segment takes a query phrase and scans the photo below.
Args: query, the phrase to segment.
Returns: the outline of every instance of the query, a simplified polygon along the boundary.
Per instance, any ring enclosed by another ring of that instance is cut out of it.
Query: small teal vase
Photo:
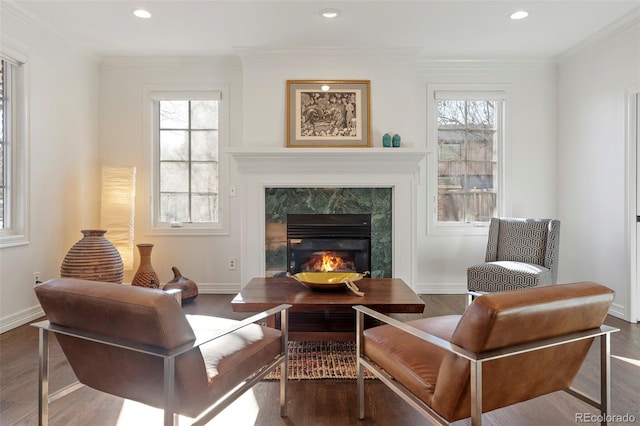
[[[390,135],[387,133],[385,133],[382,138],[382,141],[383,147],[390,147],[392,142],[392,140],[391,135]]]
[[[401,143],[401,139],[400,135],[396,134],[395,133],[392,139],[392,146],[398,148],[396,147],[400,147]]]

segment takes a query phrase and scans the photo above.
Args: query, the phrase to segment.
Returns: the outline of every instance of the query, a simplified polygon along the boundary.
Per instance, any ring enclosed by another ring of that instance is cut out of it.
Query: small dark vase
[[[394,134],[392,138],[392,146],[396,148],[401,146],[401,139],[400,135],[396,134]]]
[[[390,134],[386,133],[385,133],[382,138],[382,141],[383,147],[390,147],[392,142],[392,138]]]
[[[182,276],[182,275],[178,268],[174,266],[172,270],[174,274],[174,278],[166,284],[163,288],[163,290],[176,289],[181,289],[182,303],[186,303],[191,302],[198,296],[198,288],[195,282],[188,278]]]
[[[160,283],[159,278],[154,269],[151,263],[151,252],[154,245],[152,244],[137,244],[140,255],[140,264],[137,271],[132,280],[131,285],[152,288],[160,288]]]

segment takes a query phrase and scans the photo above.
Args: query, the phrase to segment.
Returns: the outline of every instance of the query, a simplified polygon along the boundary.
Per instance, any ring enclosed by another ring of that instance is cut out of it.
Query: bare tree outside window
[[[499,115],[496,110],[500,102],[487,100],[437,100],[438,149],[438,187],[437,216],[439,222],[487,222],[496,214],[497,202],[496,194]]]
[[[219,211],[218,204],[218,148],[219,144],[218,101],[198,100],[168,100],[159,102],[159,221],[170,223],[207,223],[218,222]]]

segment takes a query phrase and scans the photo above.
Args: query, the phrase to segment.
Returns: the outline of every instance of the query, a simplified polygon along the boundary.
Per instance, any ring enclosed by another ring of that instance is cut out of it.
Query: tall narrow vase
[[[154,244],[137,244],[140,255],[140,264],[133,278],[131,285],[153,288],[159,288],[160,284],[160,280],[151,263],[151,254]]]
[[[118,251],[113,245],[105,236],[106,230],[80,230],[84,237],[73,245],[66,255],[61,266],[61,277],[67,277],[76,278],[94,281],[103,281],[117,283],[122,283],[124,272],[122,259]]]

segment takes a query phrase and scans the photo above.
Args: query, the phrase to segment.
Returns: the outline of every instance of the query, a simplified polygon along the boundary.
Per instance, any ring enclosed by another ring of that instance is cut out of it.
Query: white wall
[[[506,91],[504,152],[506,168],[504,172],[505,210],[502,215],[516,217],[556,217],[557,192],[556,188],[555,83],[555,68],[553,62],[541,60],[507,61],[424,61],[419,68],[415,90],[419,95],[416,106],[419,110],[417,117],[426,117],[427,84],[459,84],[504,86]],[[425,293],[460,293],[466,291],[466,270],[468,266],[484,262],[487,235],[431,235],[427,232],[426,207],[427,197],[433,197],[432,175],[428,174],[420,189],[418,217],[424,218],[419,222],[422,226],[418,241],[418,288]],[[422,118],[420,128],[424,133],[419,138],[425,140],[431,130]],[[437,157],[430,155],[427,170],[435,170]]]
[[[563,221],[561,242],[562,252],[559,272],[560,280],[589,280],[599,282],[614,289],[617,293],[612,312],[616,315],[628,319],[629,311],[628,253],[624,249],[629,237],[625,224],[628,219],[625,206],[626,177],[625,140],[625,90],[640,87],[640,20],[636,14],[628,23],[598,42],[579,46],[560,58],[558,70],[558,127],[559,143],[558,152],[560,167],[558,171],[560,217]]]
[[[0,331],[4,331],[41,316],[41,311],[32,288],[33,272],[40,272],[43,279],[59,276],[61,263],[68,249],[82,237],[80,229],[94,227],[98,224],[99,176],[98,172],[97,115],[98,96],[97,87],[98,68],[95,59],[82,52],[75,51],[63,40],[51,33],[20,18],[4,1],[0,7],[1,44],[23,52],[28,58],[28,75],[30,115],[30,198],[30,244],[0,249]]]
[[[371,79],[371,97],[373,146],[381,147],[381,134],[398,132],[402,137],[404,147],[427,151],[427,84],[450,84],[505,85],[508,93],[506,123],[506,185],[509,196],[506,215],[537,217],[556,217],[556,155],[555,64],[550,61],[438,61],[420,60],[416,53],[408,49],[403,51],[370,50],[364,51],[327,50],[262,52],[256,51],[242,52],[244,100],[243,108],[244,128],[243,148],[279,148],[285,146],[285,88],[287,79]],[[417,276],[413,287],[424,293],[460,293],[466,291],[466,267],[484,260],[486,236],[444,236],[427,234],[427,168],[425,163],[422,168],[418,197]]]
[[[399,133],[402,137],[402,145],[408,147],[423,147],[423,141],[417,140],[417,131],[424,117],[416,117],[414,108],[417,98],[413,84],[416,53],[413,49],[396,49],[392,51],[381,49],[290,49],[274,51],[240,51],[243,68],[243,121],[244,134],[243,147],[270,148],[281,148],[286,146],[286,80],[371,80],[371,118],[373,146],[382,147],[381,138],[384,133]]]
[[[142,92],[145,85],[221,82],[229,86],[233,105],[230,148],[252,149],[281,148],[285,146],[285,92],[287,79],[371,79],[371,97],[373,146],[381,146],[381,135],[388,131],[402,134],[404,148],[426,150],[426,88],[428,83],[490,83],[508,85],[507,142],[507,183],[510,191],[509,211],[512,215],[554,217],[557,197],[555,186],[555,72],[551,62],[419,62],[413,51],[289,51],[240,51],[241,63],[173,58],[106,58],[101,67],[101,160],[105,164],[138,166],[138,193],[143,194],[148,183],[148,164],[144,154],[142,123]],[[243,262],[254,261],[240,257],[241,238],[238,221],[241,216],[241,197],[231,198],[231,231],[229,235],[201,237],[161,237],[144,234],[147,218],[144,196],[138,195],[137,202],[135,241],[155,243],[152,261],[163,282],[171,278],[169,266],[176,265],[186,275],[210,291],[228,291],[241,285],[238,271],[227,271],[226,260],[231,255]],[[463,292],[466,288],[466,266],[483,260],[486,236],[443,237],[426,235],[426,178],[424,166],[418,191],[418,269],[414,288],[431,293]],[[243,190],[232,169],[229,183]]]
[[[229,292],[239,289],[239,270],[231,271],[227,269],[227,259],[234,255],[241,263],[240,254],[239,209],[236,198],[230,199],[230,235],[202,236],[162,236],[149,234],[149,199],[150,133],[144,127],[148,118],[143,109],[149,106],[144,97],[145,89],[184,90],[195,87],[217,87],[228,91],[229,99],[224,99],[230,106],[229,142],[231,146],[240,144],[242,129],[242,71],[238,57],[198,58],[161,58],[153,57],[137,58],[111,57],[103,59],[100,69],[100,165],[135,166],[137,171],[136,182],[136,202],[134,243],[150,243],[154,245],[151,257],[151,263],[163,284],[173,278],[171,266],[177,266],[183,275],[193,280],[204,288],[212,284],[214,291]],[[138,254],[136,249],[134,271],[125,271],[124,282],[130,282],[138,265]]]

